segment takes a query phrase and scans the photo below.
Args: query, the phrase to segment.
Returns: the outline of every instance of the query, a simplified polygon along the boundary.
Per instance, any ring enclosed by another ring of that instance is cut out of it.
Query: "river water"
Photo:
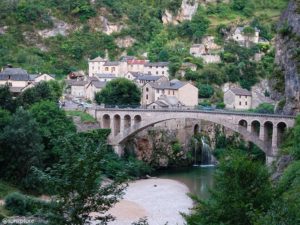
[[[213,176],[215,169],[214,167],[209,167],[205,168],[201,167],[190,167],[192,168],[178,169],[174,169],[170,170],[160,171],[157,176],[160,178],[163,178],[175,180],[184,183],[189,189],[191,193],[197,195],[201,199],[205,199],[209,198],[209,189],[212,189],[214,184],[214,180]]]

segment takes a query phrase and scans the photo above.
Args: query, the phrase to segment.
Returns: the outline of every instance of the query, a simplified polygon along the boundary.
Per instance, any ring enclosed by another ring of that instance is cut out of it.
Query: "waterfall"
[[[201,137],[202,148],[201,151],[201,166],[213,166],[212,162],[212,158],[211,149],[209,145],[209,144],[206,143],[206,139],[203,137]]]
[[[201,154],[199,154],[199,143],[198,139],[194,138],[193,139],[195,145],[194,146],[194,162],[193,166],[207,167],[211,167],[215,166],[216,162],[215,158],[213,157],[211,148],[207,142],[205,138],[206,137],[201,137]]]

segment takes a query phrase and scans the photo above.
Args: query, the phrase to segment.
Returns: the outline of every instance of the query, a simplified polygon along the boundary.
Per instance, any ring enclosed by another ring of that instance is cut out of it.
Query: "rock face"
[[[300,64],[299,60],[300,56],[299,50],[300,42],[300,5],[299,1],[295,0],[291,0],[286,11],[285,11],[281,17],[279,26],[279,30],[287,30],[287,32],[279,32],[279,33],[276,39],[276,62],[282,71],[285,77],[285,92],[286,104],[283,111],[286,114],[295,114],[300,112],[300,70],[299,72]]]
[[[47,38],[59,35],[65,36],[69,34],[69,33],[72,28],[73,27],[69,24],[63,21],[57,19],[53,17],[52,18],[53,24],[54,24],[53,28],[49,29],[46,29],[38,31],[38,34],[43,38]]]
[[[128,48],[133,46],[133,45],[136,41],[135,39],[130,36],[127,36],[123,38],[118,38],[116,39],[116,43],[119,48]]]
[[[99,17],[92,18],[89,20],[89,24],[91,28],[95,31],[101,31],[109,35],[115,32],[120,32],[124,27],[123,25],[115,23],[110,22],[106,17],[102,16],[97,16]]]
[[[175,24],[175,25],[185,20],[191,20],[193,16],[196,12],[198,8],[199,2],[198,0],[183,0],[181,6],[177,15],[173,15],[170,11],[166,10],[162,18],[163,23],[166,24]]]

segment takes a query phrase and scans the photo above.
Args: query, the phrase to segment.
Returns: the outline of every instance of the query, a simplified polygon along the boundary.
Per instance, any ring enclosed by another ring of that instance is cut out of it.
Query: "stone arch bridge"
[[[278,154],[278,148],[282,141],[283,134],[285,130],[294,126],[295,121],[295,117],[293,116],[266,114],[258,114],[241,112],[223,111],[183,110],[171,109],[173,110],[145,109],[130,109],[108,108],[97,108],[95,109],[89,109],[88,113],[95,117],[100,124],[101,128],[111,128],[111,133],[109,140],[110,144],[112,145],[118,154],[122,154],[122,146],[126,140],[141,131],[158,123],[174,119],[197,119],[212,122],[223,126],[242,135],[245,140],[253,143],[266,153],[267,158],[271,160]]]

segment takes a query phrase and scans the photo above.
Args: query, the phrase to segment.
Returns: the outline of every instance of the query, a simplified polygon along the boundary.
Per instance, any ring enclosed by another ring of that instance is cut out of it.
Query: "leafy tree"
[[[45,168],[52,165],[52,163],[56,162],[61,150],[58,152],[53,150],[56,143],[56,141],[59,137],[63,137],[70,133],[76,133],[76,128],[70,118],[67,118],[66,113],[58,107],[58,106],[55,102],[47,101],[40,101],[42,102],[35,103],[30,109],[32,116],[38,124],[39,133],[42,137],[45,148],[43,152],[44,157],[43,163],[43,167]]]
[[[229,224],[242,225],[251,225],[255,216],[267,210],[272,197],[272,193],[271,184],[269,180],[269,175],[266,167],[262,164],[251,160],[247,155],[237,151],[233,151],[222,159],[215,175],[215,187],[211,194],[211,198],[207,201],[202,201],[198,200],[198,204],[195,208],[195,212],[187,217],[186,218],[189,225],[194,225],[198,224],[205,225]]]
[[[35,185],[31,171],[32,166],[40,167],[42,160],[42,152],[43,150],[42,139],[39,133],[38,126],[37,122],[33,119],[31,114],[23,109],[19,109],[12,117],[11,121],[4,128],[0,135],[0,176],[5,179],[14,183],[21,185],[26,188],[35,189]]]
[[[139,88],[131,81],[127,79],[123,78],[119,78],[109,82],[108,83],[105,88],[103,88],[100,92],[96,93],[95,99],[98,104],[102,104],[102,103],[110,105],[139,105],[141,96],[141,92]]]
[[[75,133],[69,136],[59,139],[57,148],[65,150],[61,152],[59,162],[52,166],[52,168],[44,171],[35,170],[45,185],[47,191],[55,197],[51,202],[50,213],[48,210],[45,215],[50,224],[64,225],[79,224],[86,224],[90,219],[90,212],[97,212],[100,214],[96,218],[99,222],[96,224],[106,224],[113,219],[107,212],[118,200],[122,194],[124,186],[114,182],[103,182],[104,176],[102,172],[102,162],[107,151],[107,147],[105,143],[97,145],[89,139],[81,137]]]
[[[194,71],[193,71],[190,69],[188,69],[185,74],[185,79],[188,80],[195,81],[200,78],[200,76],[198,72]]]
[[[6,86],[0,86],[0,106],[1,108],[12,112],[15,111],[16,105],[12,95],[9,89],[9,86],[5,85]]]
[[[212,86],[208,84],[200,84],[202,83],[198,84],[199,93],[199,97],[202,98],[209,98],[214,94],[214,90]]]
[[[6,110],[4,110],[0,108],[0,132],[2,132],[2,130],[8,123],[9,125],[9,123],[11,119],[11,117],[10,113]]]
[[[257,108],[252,111],[258,113],[274,114],[274,105],[267,103],[261,103]]]

